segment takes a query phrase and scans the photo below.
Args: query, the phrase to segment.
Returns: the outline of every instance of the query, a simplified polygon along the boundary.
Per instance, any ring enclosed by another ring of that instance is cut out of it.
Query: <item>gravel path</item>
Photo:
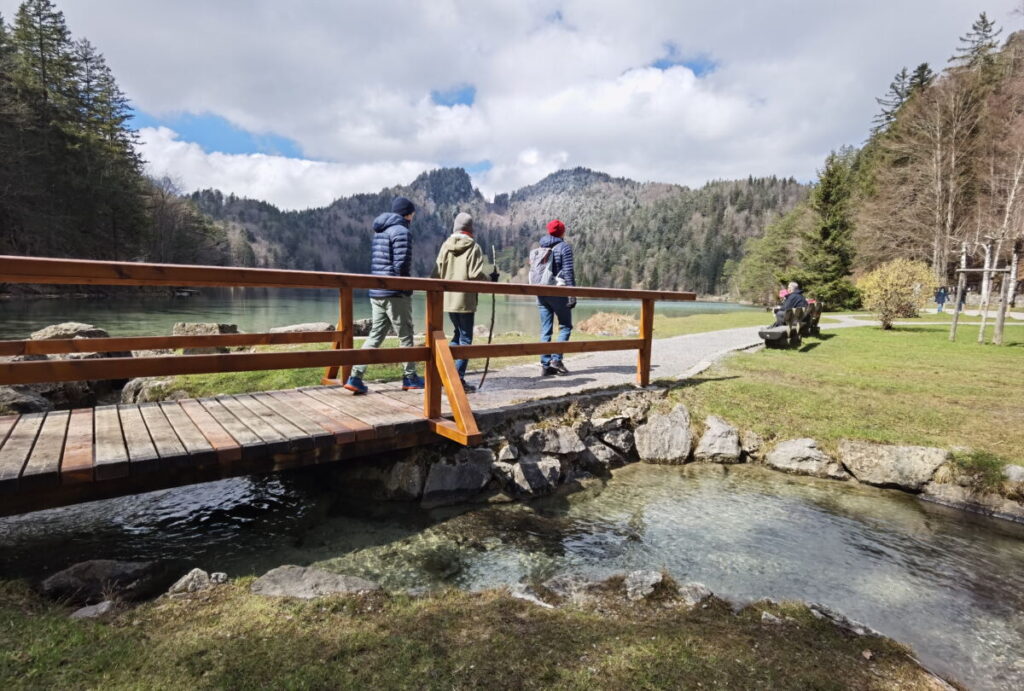
[[[471,396],[471,404],[478,409],[490,408],[530,399],[537,399],[635,384],[637,351],[617,351],[566,356],[564,362],[570,371],[570,375],[541,377],[539,363],[509,367],[489,372],[484,389]],[[736,328],[654,340],[652,351],[652,379],[684,379],[700,372],[729,353],[763,345],[757,334],[759,327]],[[846,316],[828,316],[829,323],[821,323],[822,330],[871,326],[878,323]],[[906,322],[911,325],[949,325],[943,322]],[[480,370],[468,376],[469,383],[478,383]]]

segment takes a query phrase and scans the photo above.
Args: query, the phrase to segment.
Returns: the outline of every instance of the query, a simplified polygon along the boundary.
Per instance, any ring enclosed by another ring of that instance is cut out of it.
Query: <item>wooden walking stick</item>
[[[490,324],[487,341],[488,346],[492,342],[495,323],[495,316],[496,294],[492,292],[492,306]],[[478,390],[482,389],[489,370],[490,356],[485,360],[485,366],[480,383],[477,388]],[[495,272],[497,271],[495,247],[492,242],[491,251],[492,249],[492,265]]]

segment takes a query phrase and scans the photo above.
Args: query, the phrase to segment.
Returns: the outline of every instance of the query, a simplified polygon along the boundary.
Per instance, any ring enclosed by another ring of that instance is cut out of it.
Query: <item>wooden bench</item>
[[[810,303],[800,324],[800,336],[812,336],[816,337],[820,335],[819,323],[823,308],[823,304],[819,301]]]
[[[801,343],[801,324],[805,312],[805,308],[792,308],[786,310],[782,325],[766,327],[759,330],[759,337],[763,339],[766,348],[776,348],[799,347]]]

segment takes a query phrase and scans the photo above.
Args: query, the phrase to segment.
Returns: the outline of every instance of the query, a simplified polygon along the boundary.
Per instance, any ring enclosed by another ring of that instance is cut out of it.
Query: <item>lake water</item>
[[[474,590],[571,573],[597,578],[634,569],[665,569],[680,581],[702,581],[718,595],[742,602],[766,597],[821,602],[912,647],[927,667],[979,689],[1024,689],[1024,527],[924,504],[901,492],[780,474],[755,466],[654,466],[638,464],[619,470],[602,492],[534,503],[423,512],[401,503],[361,507],[332,495],[328,468],[251,478],[241,478],[0,519],[0,577],[39,577],[87,558],[175,559],[183,572],[192,566],[238,575],[257,574],[284,563],[307,564],[375,579],[392,588],[453,585]]]
[[[98,298],[21,299],[0,301],[0,339],[20,339],[45,326],[66,321],[86,322],[105,329],[113,336],[145,336],[169,335],[175,321],[234,323],[244,332],[265,332],[271,327],[315,321],[335,322],[338,316],[337,291],[278,289],[210,289],[192,297],[146,296]],[[539,329],[535,300],[508,296],[497,296],[495,302],[495,333],[514,331],[531,334]],[[715,302],[658,302],[656,313],[681,315],[699,313],[716,313],[752,309],[738,304]],[[578,321],[601,311],[614,311],[627,314],[639,314],[639,303],[635,301],[587,300],[580,302],[573,316]],[[354,298],[354,317],[358,319],[370,317],[369,300],[365,292],[357,292]],[[491,297],[481,296],[476,323],[488,325],[491,314]],[[425,312],[424,292],[414,293],[414,315],[422,326]]]

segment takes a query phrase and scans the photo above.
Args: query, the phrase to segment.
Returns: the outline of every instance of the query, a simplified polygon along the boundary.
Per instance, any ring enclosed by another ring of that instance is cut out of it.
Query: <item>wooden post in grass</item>
[[[644,387],[648,386],[650,382],[651,359],[654,315],[654,300],[644,299],[641,304],[640,335],[643,342],[638,353],[638,363],[637,378],[639,386]]]
[[[958,273],[957,289],[955,294],[954,311],[951,324],[949,338],[950,341],[955,341],[961,306],[961,300],[966,288],[966,279],[967,251],[966,241],[961,245],[960,264],[960,269]]]

